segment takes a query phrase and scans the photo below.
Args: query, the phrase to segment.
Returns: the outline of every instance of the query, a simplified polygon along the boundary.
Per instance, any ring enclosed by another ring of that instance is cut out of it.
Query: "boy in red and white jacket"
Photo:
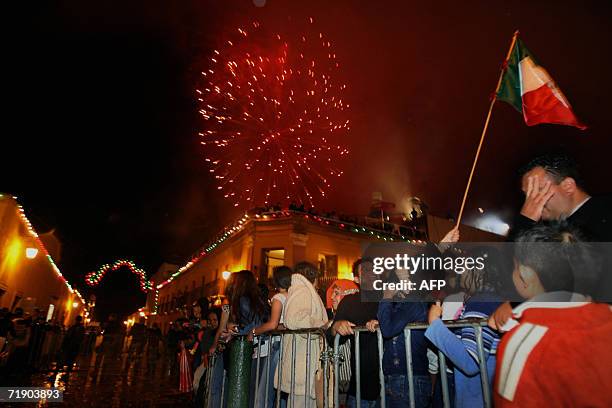
[[[494,407],[612,407],[612,310],[609,305],[593,303],[585,296],[571,292],[574,285],[575,272],[567,254],[580,246],[576,234],[561,224],[551,225],[540,225],[522,233],[517,242],[513,280],[518,293],[524,298],[529,300],[514,308],[513,317],[502,329],[514,326],[503,336],[498,351],[494,390]]]

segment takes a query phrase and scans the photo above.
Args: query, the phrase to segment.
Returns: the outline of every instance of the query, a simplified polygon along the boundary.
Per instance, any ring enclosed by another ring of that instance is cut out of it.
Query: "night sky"
[[[497,104],[466,209],[467,221],[476,222],[478,206],[508,222],[521,203],[515,169],[532,155],[551,149],[566,149],[580,161],[591,193],[609,192],[612,119],[608,98],[612,93],[610,45],[612,13],[608,1],[543,2],[521,1],[418,2],[414,1],[268,1],[262,8],[249,1],[107,1],[101,2],[57,1],[23,3],[4,15],[11,36],[6,36],[3,63],[4,112],[0,191],[16,195],[39,233],[54,229],[64,246],[59,268],[78,287],[84,287],[84,274],[120,257],[130,258],[152,275],[162,261],[185,262],[186,257],[238,214],[217,192],[204,160],[197,133],[204,124],[197,112],[194,90],[199,71],[205,69],[211,52],[235,27],[257,20],[282,32],[294,29],[292,19],[314,18],[318,28],[332,39],[348,89],[352,128],[346,139],[352,155],[344,164],[345,173],[318,208],[365,215],[374,191],[381,191],[385,200],[397,202],[400,211],[407,197],[420,196],[438,216],[456,215],[497,76],[514,30],[519,28],[523,40],[561,87],[579,117],[591,128],[585,132],[562,126],[543,125],[529,128],[509,105]],[[102,311],[128,312],[145,303],[134,276],[123,270],[108,276],[96,291]]]

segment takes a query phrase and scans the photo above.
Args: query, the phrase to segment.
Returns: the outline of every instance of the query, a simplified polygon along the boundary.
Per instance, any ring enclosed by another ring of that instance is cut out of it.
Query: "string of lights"
[[[17,201],[17,197],[12,197],[17,203],[18,213],[19,217],[26,227],[29,235],[34,239],[38,247],[42,252],[58,277],[66,286],[71,293],[76,295],[84,306],[86,303],[79,291],[73,287],[63,275],[60,270],[57,266],[43,243],[40,239],[38,233],[34,229],[32,225],[29,220],[25,214],[25,210]]]
[[[201,259],[212,252],[216,248],[225,241],[243,229],[249,220],[266,220],[283,218],[287,218],[293,216],[301,216],[308,220],[343,230],[365,235],[388,242],[401,241],[417,244],[423,241],[406,239],[403,235],[397,235],[367,227],[304,213],[296,211],[285,210],[267,214],[257,214],[253,216],[246,214],[230,226],[225,228],[221,234],[211,242],[197,252],[189,261],[170,276],[167,280],[160,283],[155,287],[160,290],[190,268]]]
[[[120,259],[111,264],[104,264],[96,271],[89,272],[85,278],[86,283],[91,287],[98,285],[109,270],[114,271],[124,267],[128,268],[134,274],[138,275],[140,282],[140,289],[145,293],[153,288],[153,282],[147,279],[145,271],[137,266],[134,262],[129,260]]]

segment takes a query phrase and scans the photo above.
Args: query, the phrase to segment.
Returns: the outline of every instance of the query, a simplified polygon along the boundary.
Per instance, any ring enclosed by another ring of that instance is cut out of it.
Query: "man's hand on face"
[[[522,215],[536,222],[542,218],[542,214],[544,207],[550,198],[554,195],[554,191],[551,187],[551,182],[542,180],[537,176],[529,176],[528,179],[527,189],[525,197],[525,201],[521,210]]]

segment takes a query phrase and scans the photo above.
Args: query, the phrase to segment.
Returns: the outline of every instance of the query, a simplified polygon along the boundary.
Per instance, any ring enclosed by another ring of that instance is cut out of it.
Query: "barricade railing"
[[[64,334],[61,330],[57,330],[53,327],[42,323],[32,324],[31,329],[30,336],[28,345],[27,358],[26,362],[31,368],[36,370],[47,367],[59,354]]]
[[[267,408],[280,407],[281,398],[287,397],[286,406],[290,408],[294,407],[299,398],[303,398],[305,407],[340,407],[339,374],[339,366],[341,359],[339,350],[341,337],[338,333],[334,338],[333,345],[327,345],[325,332],[321,329],[304,329],[300,330],[277,330],[255,337],[250,371],[255,376],[246,381],[250,386],[250,398],[248,406]],[[227,394],[228,383],[237,380],[233,377],[232,368],[223,366],[223,356],[217,353],[209,358],[204,383],[204,407],[209,408],[225,406],[234,407],[231,401],[235,396]],[[476,342],[483,397],[483,405],[488,408],[492,406],[484,348],[482,330],[486,323],[485,319],[466,319],[454,321],[445,321],[446,328],[455,329],[472,327],[476,335]],[[408,407],[415,408],[415,393],[414,374],[412,364],[411,335],[414,330],[425,330],[430,326],[426,323],[410,323],[404,327],[406,362],[406,371],[408,386]],[[362,333],[369,331],[365,326],[352,327],[355,334],[350,338],[354,343],[355,368],[352,374],[355,378],[357,407],[361,407],[361,362],[360,339]],[[376,330],[378,353],[378,374],[380,386],[380,405],[385,408],[385,377],[383,369],[384,342],[381,330]],[[438,357],[443,406],[446,408],[451,406],[451,398],[447,376],[446,356],[439,350]],[[298,365],[305,371],[305,375],[296,372]],[[311,398],[313,385],[316,400]],[[289,367],[290,373],[282,372]]]
[[[481,380],[483,399],[483,406],[492,407],[484,349],[482,332],[483,326],[487,326],[486,319],[466,319],[453,321],[443,321],[448,329],[456,329],[471,327],[475,330],[478,356],[477,363],[479,367]],[[403,330],[405,341],[406,371],[408,383],[409,407],[415,408],[414,374],[412,365],[411,336],[413,330],[425,330],[430,326],[426,323],[409,323]],[[354,374],[356,383],[356,397],[357,407],[361,407],[361,401],[360,336],[361,332],[369,332],[365,326],[352,327],[355,333],[353,337],[355,344],[355,370]],[[447,408],[451,406],[449,387],[448,383],[446,357],[442,352],[438,351],[439,370],[441,385],[443,405]],[[378,371],[380,386],[380,406],[385,407],[385,378],[383,370],[383,359],[384,353],[382,332],[378,328],[376,332],[377,337],[378,353],[379,358]],[[336,378],[334,390],[334,407],[339,407],[338,370],[338,349],[341,335],[337,334],[334,339],[333,352],[335,365],[334,372]]]
[[[317,378],[320,383],[322,406],[327,408],[331,405],[329,387],[331,349],[326,345],[325,332],[320,328],[295,330],[277,330],[255,337],[251,362],[250,395],[249,406],[268,408],[280,406],[281,398],[286,396],[288,408],[295,406],[298,399],[303,398],[305,407],[316,407],[318,385],[316,384]],[[224,406],[226,401],[235,397],[227,395],[228,384],[236,380],[231,368],[223,367],[223,356],[218,352],[209,359],[204,385],[204,406],[208,408]],[[303,371],[297,373],[298,365],[302,366]],[[229,400],[227,406],[234,406]]]

